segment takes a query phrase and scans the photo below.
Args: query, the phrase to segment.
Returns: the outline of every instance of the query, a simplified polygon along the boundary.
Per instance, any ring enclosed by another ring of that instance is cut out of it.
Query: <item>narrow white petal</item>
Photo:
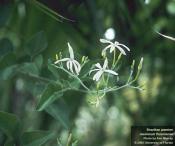
[[[129,51],[131,50],[127,47],[127,46],[123,44],[119,44],[119,45],[124,47],[125,48]]]
[[[73,74],[74,73],[73,70],[73,63],[74,62],[70,61],[70,70]]]
[[[81,69],[81,66],[79,62],[75,60],[72,61],[77,65],[78,71],[79,73]]]
[[[113,43],[105,39],[100,39],[100,42],[103,43],[111,43],[109,44]]]
[[[103,71],[99,71],[96,76],[96,81],[100,81],[99,80],[103,73]]]
[[[114,75],[118,75],[119,74],[111,70],[106,70],[104,71]]]
[[[92,69],[94,70],[90,70],[89,75],[93,72],[95,71],[99,71],[99,69]]]
[[[73,63],[74,68],[77,75],[79,75],[80,70],[77,64],[73,61],[72,63]]]
[[[96,67],[100,69],[102,68],[100,64],[101,63],[98,63],[94,65],[96,66]]]
[[[70,69],[70,61],[67,61],[66,65],[68,70]]]
[[[76,74],[79,75],[79,70],[76,64],[73,62],[73,64]]]
[[[94,80],[98,81],[103,73],[104,72],[100,70],[94,75],[93,80]]]
[[[69,52],[71,60],[72,59],[74,59],[74,53],[72,48],[70,44],[68,43]]]
[[[68,61],[70,59],[68,58],[65,58],[58,60],[53,63],[56,64],[60,62]]]
[[[105,51],[109,48],[112,47],[112,44],[107,46],[102,50]]]
[[[125,51],[123,50],[124,49],[119,46],[116,46],[116,49],[117,47],[119,51],[124,55],[126,55]]]
[[[103,65],[103,69],[106,69],[108,65],[108,61],[107,58],[106,58]]]
[[[114,51],[115,47],[114,45],[111,45],[110,52],[111,53]]]

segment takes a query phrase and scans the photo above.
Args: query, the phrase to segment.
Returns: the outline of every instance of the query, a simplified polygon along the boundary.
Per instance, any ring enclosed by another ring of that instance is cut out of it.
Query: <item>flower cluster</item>
[[[74,55],[73,49],[72,48],[70,44],[68,43],[69,54],[69,58],[65,58],[58,60],[55,61],[55,64],[57,64],[61,62],[66,62],[67,68],[70,72],[76,75],[80,75],[79,74],[81,70],[81,66],[79,62],[75,60]],[[96,63],[95,66],[97,68],[90,70],[89,75],[93,72],[96,71],[96,72],[93,77],[93,80],[98,81],[99,81],[103,74],[106,73],[111,74],[116,76],[119,74],[114,71],[110,69],[108,69],[108,60],[106,56],[104,63],[102,67],[100,64],[101,63]],[[105,39],[100,39],[100,42],[105,44],[109,44],[102,50],[102,56],[106,55],[106,52],[109,48],[111,53],[116,51],[116,49],[120,51],[121,54],[126,55],[125,48],[127,51],[131,51],[130,50],[127,46],[116,41],[114,43]]]

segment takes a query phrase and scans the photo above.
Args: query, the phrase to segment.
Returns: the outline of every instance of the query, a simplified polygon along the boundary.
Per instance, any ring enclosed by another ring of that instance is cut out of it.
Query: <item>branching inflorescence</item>
[[[69,58],[62,58],[62,55],[56,55],[56,61],[52,65],[57,68],[60,69],[65,72],[70,76],[77,80],[79,84],[84,88],[80,88],[70,87],[69,90],[74,90],[91,94],[95,94],[96,96],[96,101],[92,103],[96,105],[99,105],[100,98],[102,98],[109,92],[114,92],[127,87],[134,88],[139,90],[143,90],[144,89],[140,86],[134,86],[134,84],[137,80],[140,74],[140,72],[142,68],[143,60],[143,56],[141,59],[136,72],[135,69],[135,61],[134,59],[131,65],[130,72],[130,73],[126,81],[126,82],[119,86],[118,83],[119,73],[117,72],[118,70],[118,63],[123,55],[125,56],[127,55],[126,51],[130,51],[130,50],[127,46],[116,41],[114,42],[104,39],[100,39],[100,42],[107,45],[102,51],[102,58],[104,59],[103,66],[99,63],[94,64],[89,70],[87,75],[80,77],[80,73],[82,69],[82,68],[86,67],[86,63],[90,61],[87,57],[83,56],[80,64],[75,58],[73,49],[69,43],[68,44],[69,54]],[[95,85],[93,84],[92,84],[88,86],[84,83],[85,78],[94,81]],[[113,57],[108,57],[107,51],[109,48],[109,54],[110,56],[112,52],[113,53]],[[66,69],[65,67],[64,62],[66,62]],[[108,59],[110,58],[114,58],[112,60]],[[112,81],[110,80],[112,77]],[[118,51],[119,53],[116,52]],[[116,81],[114,80],[117,79]]]

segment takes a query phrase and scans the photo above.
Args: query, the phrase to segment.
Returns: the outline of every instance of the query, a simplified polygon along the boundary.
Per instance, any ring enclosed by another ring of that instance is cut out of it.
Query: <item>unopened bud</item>
[[[62,54],[63,53],[59,52],[59,59],[62,59]]]
[[[106,58],[106,52],[102,51],[102,57],[105,58]]]
[[[142,57],[138,66],[138,70],[141,70],[142,69],[143,61],[143,57]]]
[[[55,57],[56,57],[56,60],[59,60],[58,55],[57,53]]]
[[[131,66],[131,70],[134,70],[135,62],[135,61],[134,59]]]
[[[86,57],[84,55],[81,60],[82,64],[84,62]]]

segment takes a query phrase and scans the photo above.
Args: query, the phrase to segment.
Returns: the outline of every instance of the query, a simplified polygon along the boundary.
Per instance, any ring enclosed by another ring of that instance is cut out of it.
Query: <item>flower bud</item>
[[[141,70],[142,68],[143,61],[143,57],[142,57],[138,66],[138,70]]]
[[[85,56],[83,56],[81,60],[82,64],[85,60]]]
[[[57,53],[55,57],[56,57],[56,60],[59,60],[58,55]]]
[[[134,70],[135,62],[135,61],[134,59],[131,66],[131,70]]]

